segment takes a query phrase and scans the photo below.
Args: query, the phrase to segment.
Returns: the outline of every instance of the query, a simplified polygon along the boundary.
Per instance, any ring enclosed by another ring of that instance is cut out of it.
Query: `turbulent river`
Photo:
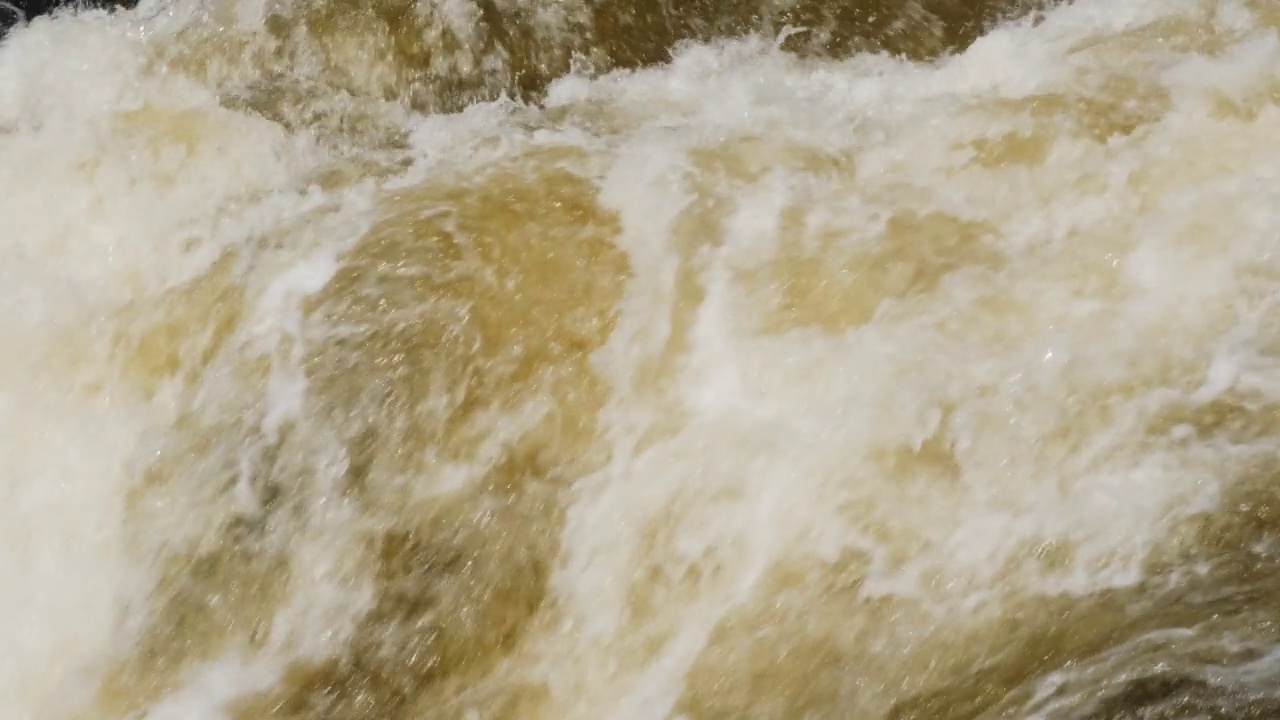
[[[145,0],[131,10],[64,12],[14,27],[0,46],[0,718],[24,720],[1237,720],[1280,717],[1280,6],[1272,0],[1080,0],[1064,5],[954,0]]]

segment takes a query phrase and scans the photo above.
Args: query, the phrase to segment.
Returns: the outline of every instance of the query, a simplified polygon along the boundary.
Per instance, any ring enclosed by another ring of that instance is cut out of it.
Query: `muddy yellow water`
[[[993,0],[670,2],[499,0],[145,0],[130,11],[62,13],[17,27],[0,42],[0,647],[0,715],[20,720],[1242,720],[1280,715],[1280,184],[1280,12],[1256,0],[1086,0],[1057,4]]]

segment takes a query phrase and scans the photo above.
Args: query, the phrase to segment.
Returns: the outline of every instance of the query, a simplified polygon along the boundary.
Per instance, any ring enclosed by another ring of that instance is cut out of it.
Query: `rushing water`
[[[145,0],[133,10],[38,17],[0,42],[0,714],[7,720],[1172,720],[1280,718],[1280,7],[1270,0],[1083,0],[1059,7],[988,0],[694,0]]]

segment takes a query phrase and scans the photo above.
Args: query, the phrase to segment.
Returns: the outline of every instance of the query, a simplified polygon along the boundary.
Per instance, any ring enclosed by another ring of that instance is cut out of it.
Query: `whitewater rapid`
[[[600,4],[207,0],[37,18],[0,41],[0,644],[0,715],[15,720],[484,719],[613,720],[1243,717],[1280,710],[1276,551],[1280,436],[1280,11],[1255,0],[1084,0],[981,25],[923,11],[886,24],[779,27],[791,4],[772,5],[747,35],[683,19],[659,38],[611,34]]]

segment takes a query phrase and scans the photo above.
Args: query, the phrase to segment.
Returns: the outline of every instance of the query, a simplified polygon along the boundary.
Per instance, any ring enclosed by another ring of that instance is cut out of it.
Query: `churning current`
[[[1059,5],[957,0],[698,0],[145,0],[132,10],[61,12],[16,26],[0,43],[0,717],[19,720],[1240,720],[1280,717],[1280,7],[1270,0],[1083,0]]]

